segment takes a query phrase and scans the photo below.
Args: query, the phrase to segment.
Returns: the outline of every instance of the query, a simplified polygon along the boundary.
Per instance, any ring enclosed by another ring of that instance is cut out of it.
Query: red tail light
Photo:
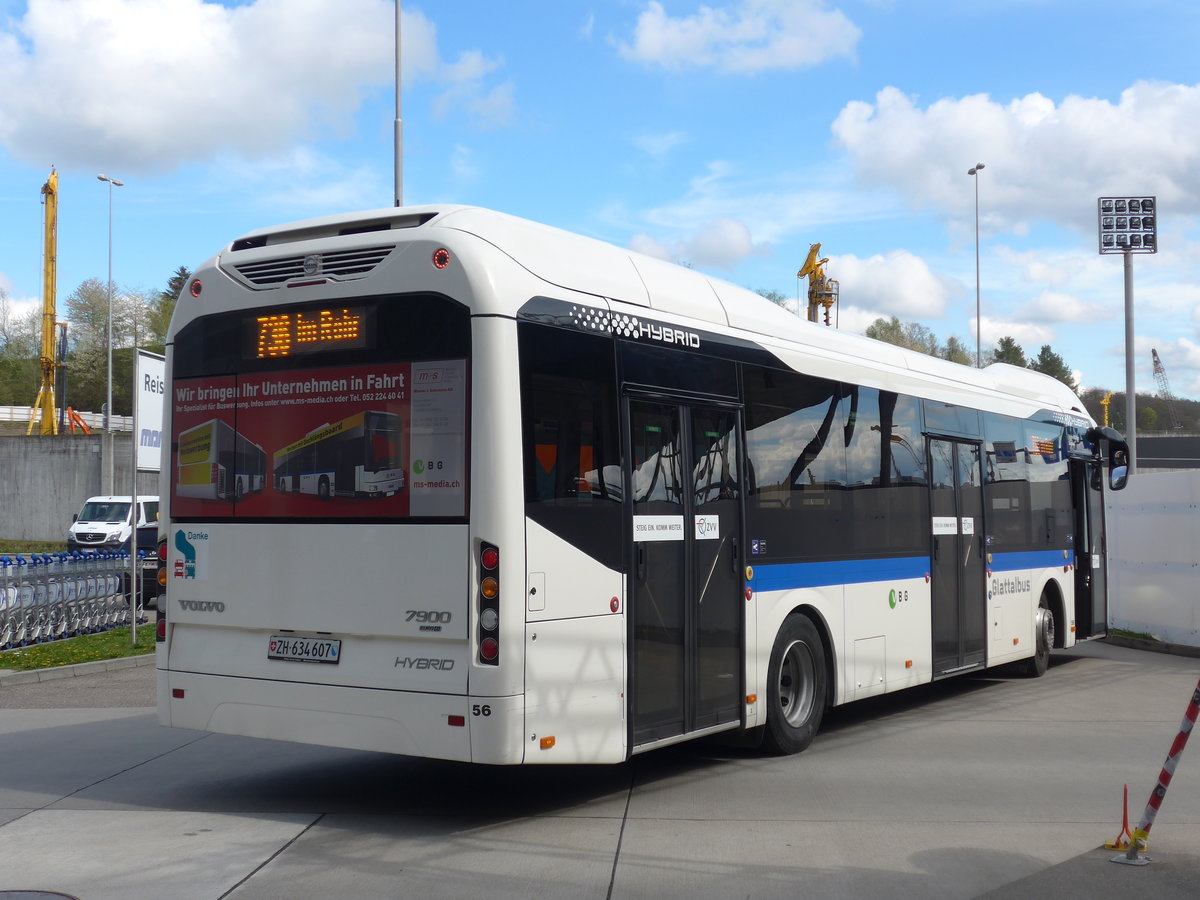
[[[499,551],[496,546],[481,541],[479,548],[479,575],[477,587],[477,624],[478,662],[484,665],[498,665],[499,659],[498,631],[500,604]]]

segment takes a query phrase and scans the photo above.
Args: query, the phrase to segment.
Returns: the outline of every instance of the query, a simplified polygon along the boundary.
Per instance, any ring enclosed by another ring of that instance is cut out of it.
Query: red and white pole
[[[1130,861],[1138,860],[1138,851],[1146,847],[1147,839],[1179,761],[1200,711],[1200,682],[1198,682],[1181,724],[1180,729],[1171,747],[1156,784],[1137,828],[1133,833],[1131,844],[1127,856]]]

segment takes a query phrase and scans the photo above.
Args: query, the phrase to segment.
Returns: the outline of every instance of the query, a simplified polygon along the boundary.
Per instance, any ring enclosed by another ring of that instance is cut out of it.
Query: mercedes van
[[[134,528],[158,523],[159,496],[138,496],[137,517],[131,516],[132,498],[127,496],[100,496],[88,498],[80,511],[74,518],[67,535],[67,551],[105,549],[116,550],[129,543]]]

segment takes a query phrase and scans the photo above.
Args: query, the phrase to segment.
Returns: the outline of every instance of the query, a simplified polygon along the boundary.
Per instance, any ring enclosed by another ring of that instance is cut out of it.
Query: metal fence
[[[0,556],[0,650],[106,630],[130,622],[129,591],[130,554],[123,550],[111,552],[84,552]]]

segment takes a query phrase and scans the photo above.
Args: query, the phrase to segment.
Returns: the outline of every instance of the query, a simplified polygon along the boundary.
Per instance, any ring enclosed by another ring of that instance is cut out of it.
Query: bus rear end
[[[167,503],[166,626],[159,631],[158,716],[167,726],[446,759],[495,763],[522,762],[523,717],[518,665],[509,685],[499,665],[503,630],[494,612],[505,550],[498,526],[481,516],[479,534],[472,529],[468,483],[473,341],[512,324],[472,319],[468,276],[436,259],[445,249],[401,232],[432,217],[407,222],[399,215],[386,235],[337,227],[238,241],[195,273],[178,302],[167,350],[169,459],[164,458]],[[187,449],[196,432],[220,427],[262,451],[266,478],[261,490],[199,492],[192,487]],[[513,539],[512,577],[523,576],[523,550]],[[520,444],[515,430],[512,439],[489,434],[489,442]]]

